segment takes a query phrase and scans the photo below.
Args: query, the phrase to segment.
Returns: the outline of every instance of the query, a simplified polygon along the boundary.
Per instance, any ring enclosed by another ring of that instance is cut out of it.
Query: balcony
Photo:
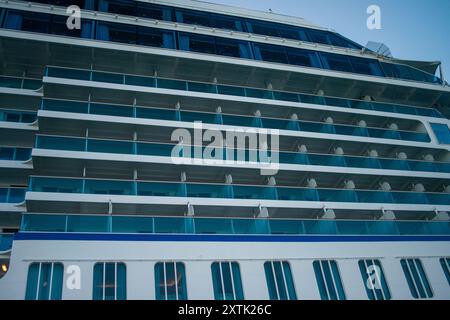
[[[219,218],[195,218],[128,216],[81,215],[23,214],[20,232],[101,233],[137,234],[183,234],[212,235],[216,234],[225,235],[284,235],[288,236],[303,235],[311,236],[316,235],[339,235],[343,236],[384,235],[402,236],[425,235],[450,235],[450,222],[414,221],[373,221],[351,220],[293,220],[271,219],[241,219]]]
[[[34,79],[30,78],[18,77],[5,76],[1,75],[0,78],[0,87],[7,88],[22,89],[33,90],[37,90],[41,88],[42,86],[42,80]]]
[[[239,116],[227,114],[175,110],[171,109],[154,108],[96,103],[44,99],[41,106],[41,110],[101,115],[147,119],[190,122],[199,121],[210,124],[236,126],[270,129],[287,130],[301,132],[321,133],[339,135],[347,135],[363,137],[387,139],[407,141],[424,142],[430,142],[429,134],[418,132],[362,127],[327,123],[287,119],[280,119],[261,117]]]
[[[27,189],[25,188],[17,188],[13,187],[15,188],[0,188],[0,203],[7,204],[20,204],[24,202]]]
[[[342,155],[301,153],[297,152],[278,152],[279,162],[283,164],[305,165],[371,169],[428,172],[450,173],[450,163],[425,161],[392,159],[350,156]],[[177,145],[171,144],[109,140],[77,138],[73,137],[65,137],[37,135],[35,148],[40,149],[106,153],[149,156],[171,157],[174,149]],[[194,158],[198,155],[203,155],[206,147],[192,146],[179,147],[178,153],[180,157],[187,155]],[[223,149],[223,160],[236,160],[237,150],[233,149]],[[254,152],[257,162],[264,162],[259,152]],[[245,161],[250,161],[250,150],[244,151],[245,157]]]
[[[30,124],[36,121],[37,119],[37,113],[35,112],[31,112],[16,110],[12,110],[0,109],[0,121],[8,122],[23,123]]]
[[[304,94],[300,94],[293,92],[284,91],[266,90],[258,88],[243,87],[201,82],[187,81],[154,77],[141,76],[88,70],[63,68],[50,66],[46,68],[45,76],[59,78],[110,83],[155,88],[177,90],[192,92],[210,93],[214,94],[243,97],[274,100],[279,101],[314,104],[352,109],[369,110],[401,114],[405,114],[440,118],[444,118],[436,109],[416,107],[406,105],[375,102],[370,102],[359,100]]]
[[[6,233],[0,233],[0,253],[6,252],[11,250],[14,237],[14,234]]]
[[[31,153],[32,149],[30,148],[8,147],[0,147],[0,160],[13,161],[26,161],[31,159]]]
[[[271,200],[315,202],[352,203],[385,204],[394,204],[441,205],[448,206],[450,202],[450,194],[446,193],[413,192],[395,191],[361,190],[333,189],[273,186],[212,184],[138,181],[132,180],[108,180],[71,178],[37,177],[30,177],[29,191],[43,193],[82,194],[101,195],[134,196],[159,197],[202,198],[252,200]]]

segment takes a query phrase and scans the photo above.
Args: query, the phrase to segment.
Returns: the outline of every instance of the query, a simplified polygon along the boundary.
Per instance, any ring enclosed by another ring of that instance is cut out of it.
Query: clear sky
[[[450,76],[450,0],[244,0],[205,0],[209,2],[231,5],[246,8],[266,11],[270,9],[274,12],[303,18],[318,25],[331,28],[343,35],[363,45],[370,41],[382,42],[390,48],[394,58],[430,61],[442,61],[445,79],[449,82]],[[366,23],[368,16],[366,12],[369,5],[378,5],[381,10],[381,30],[368,30]]]

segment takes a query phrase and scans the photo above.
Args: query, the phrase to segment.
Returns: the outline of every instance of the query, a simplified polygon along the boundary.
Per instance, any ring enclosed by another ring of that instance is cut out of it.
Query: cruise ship
[[[0,0],[0,299],[37,300],[450,300],[450,85],[445,81],[441,62],[405,60],[378,52],[301,18],[198,1],[182,0]]]

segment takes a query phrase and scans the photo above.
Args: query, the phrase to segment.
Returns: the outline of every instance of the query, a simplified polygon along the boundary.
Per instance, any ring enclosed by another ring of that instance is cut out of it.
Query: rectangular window
[[[450,286],[450,258],[443,258],[439,260],[442,267],[447,280]]]
[[[210,19],[210,26],[215,28],[222,29],[238,31],[242,31],[241,32],[245,31],[243,21],[235,17],[229,17],[221,15],[213,14],[211,14]]]
[[[172,10],[170,7],[160,6],[148,3],[138,2],[137,3],[137,15],[140,17],[158,20],[169,21],[173,21],[172,14],[173,16]]]
[[[259,60],[288,64],[288,60],[286,52],[286,48],[279,46],[260,44],[253,44],[255,51],[255,58]]]
[[[328,32],[320,30],[310,29],[309,28],[307,32],[309,40],[314,43],[318,43],[323,44],[332,45],[331,41],[330,40]]]
[[[28,273],[25,300],[61,300],[62,296],[63,278],[63,272],[64,268],[61,263],[33,263],[29,265]]]
[[[361,74],[371,75],[376,76],[383,76],[383,73],[379,64],[376,60],[360,58],[356,57],[349,57],[349,59],[353,69],[353,72]]]
[[[194,11],[188,10],[180,11],[182,10],[177,10],[176,13],[177,22],[187,24],[197,25],[202,26],[209,27],[210,23],[208,22],[210,21],[209,14],[205,12]]]
[[[6,17],[5,24],[5,28],[19,30],[34,32],[43,33],[49,33],[50,25],[50,15],[42,13],[28,12],[8,10]]]
[[[126,266],[124,263],[116,262],[103,262],[101,263],[97,263],[94,265],[93,288],[93,300],[126,300]]]
[[[331,69],[329,70],[348,72],[353,72],[353,69],[348,56],[340,55],[337,54],[321,53],[322,61],[325,69]]]
[[[99,11],[107,12],[116,14],[132,16],[136,16],[136,6],[135,1],[123,0],[99,0],[98,5],[98,6]]]
[[[122,24],[102,22],[99,22],[97,26],[97,31],[96,38],[99,40],[109,41],[116,42],[132,44],[136,44],[136,26]]]
[[[317,52],[306,50],[291,48],[287,48],[287,53],[289,61],[290,64],[308,67],[322,68],[321,67],[320,59],[317,53]]]
[[[141,45],[154,47],[171,48],[175,48],[174,32],[163,30],[157,29],[138,26],[137,29],[137,44]]]
[[[76,5],[82,9],[88,9],[93,10],[94,8],[94,1],[90,0],[33,0],[33,2],[41,3],[45,4],[49,4],[62,7],[67,7],[71,5]]]
[[[304,41],[308,41],[308,40],[305,29],[303,28],[294,27],[286,26],[281,26],[278,31],[279,31],[279,36],[282,38],[292,39],[297,40]]]
[[[159,262],[155,264],[155,286],[156,300],[187,300],[187,291],[186,284],[185,267],[183,263],[177,262]]]
[[[266,280],[269,293],[270,300],[297,300],[293,279],[290,266],[287,261],[267,261],[264,265]]]
[[[240,270],[239,266],[237,262],[214,262],[211,266],[214,294],[215,300],[244,300],[242,285]]]
[[[422,264],[419,259],[401,259],[401,265],[403,270],[410,290],[412,295],[416,299],[433,298],[433,293]]]
[[[216,53],[219,55],[250,59],[252,58],[251,51],[250,47],[248,42],[240,41],[230,39],[220,38],[216,38]]]
[[[216,54],[215,45],[215,41],[214,37],[183,33],[179,33],[179,45],[181,50],[211,54]]]
[[[251,33],[253,33],[268,36],[279,37],[278,26],[278,25],[272,23],[260,21],[250,20],[246,22],[247,28],[247,30]]]
[[[450,129],[448,125],[444,124],[430,123],[431,127],[437,139],[440,144],[446,144],[450,145]]]
[[[314,261],[313,264],[316,279],[321,297],[322,300],[345,300],[346,298],[343,286],[338,268],[336,261],[332,260],[324,260],[320,261]]]
[[[383,269],[379,260],[360,260],[358,263],[361,274],[368,297],[371,300],[390,300],[391,296],[389,288],[388,288]]]

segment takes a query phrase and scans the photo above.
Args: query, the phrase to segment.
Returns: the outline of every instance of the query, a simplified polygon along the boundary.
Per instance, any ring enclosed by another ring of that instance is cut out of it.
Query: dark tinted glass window
[[[216,53],[219,55],[246,58],[251,58],[250,47],[248,43],[242,41],[238,41],[229,39],[217,38],[216,43]]]
[[[331,42],[328,35],[328,32],[319,30],[313,30],[309,29],[308,32],[308,36],[311,42],[319,43],[324,44],[331,44]]]
[[[98,5],[98,7],[99,11],[132,16],[136,16],[136,8],[135,1],[123,0],[99,0]]]
[[[379,61],[367,59],[355,57],[349,57],[349,59],[353,69],[353,72],[363,74],[379,76],[383,76],[383,73],[378,62]]]
[[[243,26],[243,22],[237,18],[223,16],[221,15],[210,14],[210,26],[213,27],[223,29],[239,31],[245,31]]]
[[[163,33],[161,30],[142,27],[138,27],[137,30],[138,35],[137,36],[137,43],[141,45],[147,46],[158,47],[162,47],[164,46],[164,42]]]
[[[46,4],[51,4],[57,6],[67,7],[71,5],[76,5],[81,8],[90,9],[94,9],[94,1],[92,0],[34,0],[31,2],[34,2]]]
[[[204,26],[209,26],[209,16],[207,13],[190,11],[176,11],[176,15],[177,21],[181,23],[197,25]]]
[[[83,25],[81,29],[75,29],[71,30],[67,28],[66,21],[67,23],[67,17],[65,16],[54,15],[52,18],[51,31],[52,34],[62,35],[69,36],[77,37],[81,37],[81,31],[85,26],[89,28],[90,28],[90,23],[89,26],[85,25]]]
[[[137,2],[137,15],[140,17],[159,20],[171,21],[173,20],[172,15],[172,9],[168,7],[159,6],[151,4],[139,2]]]
[[[43,33],[49,33],[50,21],[50,15],[42,13],[28,12],[24,12],[8,11],[7,22],[14,24],[13,28],[26,31],[38,32]]]
[[[97,39],[101,40],[117,42],[133,44],[137,43],[136,42],[136,27],[131,25],[118,24],[102,22],[97,24]]]
[[[215,48],[214,38],[209,36],[198,35],[190,34],[186,34],[180,33],[179,39],[180,43],[180,49],[189,51],[205,53],[214,54],[216,53]]]
[[[287,48],[287,52],[290,65],[291,64],[302,66],[310,67],[314,67],[321,68],[321,65],[319,57],[317,53],[312,51],[305,50],[292,48]]]
[[[247,22],[247,27],[248,31],[254,33],[258,34],[263,35],[278,37],[279,35],[277,25],[270,23],[259,21],[253,21],[253,20]]]
[[[323,59],[324,66],[326,69],[330,69],[336,71],[352,72],[353,70],[350,61],[348,57],[343,55],[331,54],[325,53],[321,53],[321,55]]]
[[[268,45],[258,44],[254,44],[256,58],[257,58],[264,61],[275,62],[284,63],[288,63],[286,52],[284,47]]]
[[[302,28],[294,27],[284,26],[279,28],[279,36],[283,38],[298,40],[304,41],[308,41],[308,39],[305,30]]]

